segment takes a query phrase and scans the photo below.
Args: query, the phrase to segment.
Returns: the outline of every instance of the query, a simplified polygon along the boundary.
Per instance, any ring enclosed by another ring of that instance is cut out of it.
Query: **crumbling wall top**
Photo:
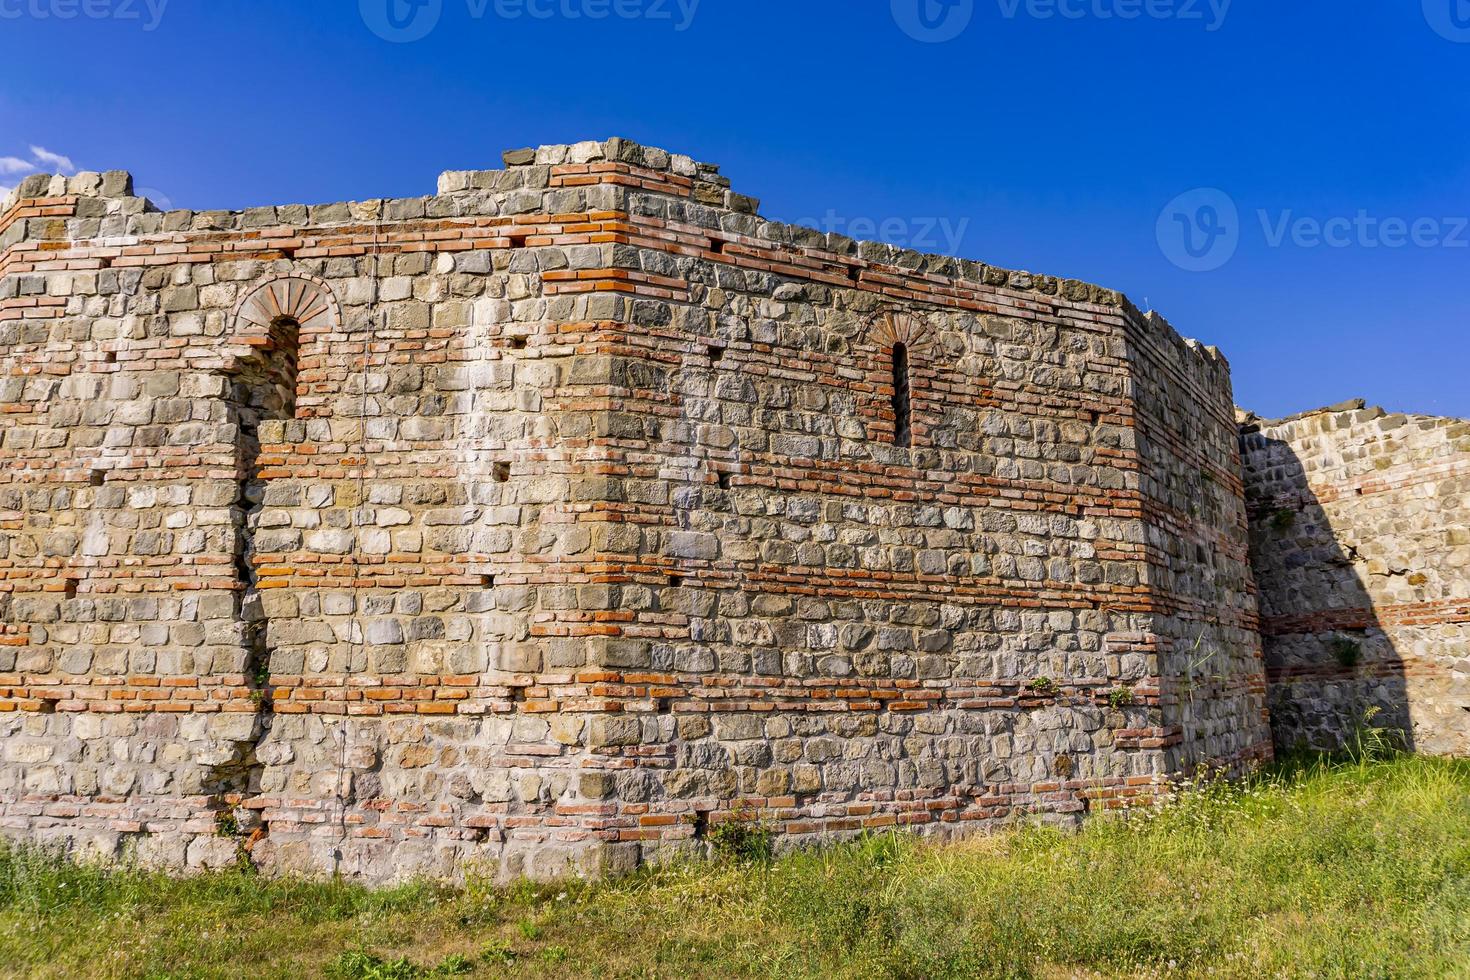
[[[316,227],[527,214],[550,208],[564,214],[585,211],[638,211],[696,227],[752,238],[801,252],[818,251],[923,276],[955,280],[1116,311],[1135,323],[1148,343],[1170,347],[1208,373],[1228,372],[1228,363],[1217,349],[1183,338],[1161,315],[1139,311],[1121,292],[1077,280],[1008,269],[953,256],[933,254],[767,219],[759,214],[759,199],[736,193],[717,165],[615,136],[610,139],[509,150],[503,154],[503,169],[450,171],[441,174],[435,195],[307,205],[294,204],[233,210],[159,210],[144,198],[134,197],[132,174],[122,171],[80,173],[73,176],[39,175],[26,178],[0,208],[1,216],[26,199],[89,198],[111,202],[102,210],[115,219],[96,227],[104,235],[146,236],[159,234]],[[24,228],[12,228],[5,245],[29,236]],[[91,237],[90,224],[71,229],[69,237]]]
[[[1460,418],[1411,413],[1391,412],[1379,406],[1368,405],[1365,399],[1354,398],[1333,405],[1313,409],[1276,419],[1267,419],[1245,409],[1237,409],[1237,418],[1243,434],[1248,435],[1265,431],[1284,437],[1299,433],[1310,426],[1317,426],[1312,431],[1324,429],[1341,429],[1381,419],[1389,420],[1392,426],[1414,423],[1435,427],[1442,425],[1455,425],[1468,421]]]
[[[60,174],[35,174],[25,177],[0,203],[0,214],[19,201],[26,199],[73,197],[87,197],[120,199],[134,197],[133,178],[131,172],[115,170],[106,172],[84,171],[68,176]]]

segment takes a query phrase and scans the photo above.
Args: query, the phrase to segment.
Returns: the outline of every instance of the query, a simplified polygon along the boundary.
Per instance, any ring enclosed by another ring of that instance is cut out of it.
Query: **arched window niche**
[[[912,395],[908,344],[899,341],[892,347],[891,362],[893,395],[892,404],[894,419],[894,441],[896,445],[907,448],[912,447]]]
[[[923,441],[924,430],[922,418],[925,379],[932,378],[932,333],[926,321],[916,316],[903,313],[886,313],[877,318],[872,327],[872,338],[876,356],[869,376],[875,387],[888,393],[888,399],[876,401],[873,406],[879,425],[872,430],[874,438],[908,449]]]

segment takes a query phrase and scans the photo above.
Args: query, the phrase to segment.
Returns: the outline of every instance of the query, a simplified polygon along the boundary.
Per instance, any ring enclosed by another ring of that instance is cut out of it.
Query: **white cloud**
[[[68,175],[76,173],[78,169],[72,158],[37,145],[29,145],[31,159],[15,156],[0,156],[0,176],[26,175],[41,172],[57,172]],[[0,199],[15,191],[15,185],[0,185]]]
[[[31,145],[30,150],[35,160],[44,165],[55,167],[60,173],[69,174],[76,171],[76,167],[70,158],[60,154],[54,153],[41,146]]]

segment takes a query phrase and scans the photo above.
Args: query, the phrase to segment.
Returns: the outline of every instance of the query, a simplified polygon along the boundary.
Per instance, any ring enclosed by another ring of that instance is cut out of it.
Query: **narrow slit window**
[[[893,381],[893,408],[895,432],[894,438],[897,445],[908,447],[912,446],[912,408],[909,355],[907,344],[899,343],[894,345],[892,355]]]

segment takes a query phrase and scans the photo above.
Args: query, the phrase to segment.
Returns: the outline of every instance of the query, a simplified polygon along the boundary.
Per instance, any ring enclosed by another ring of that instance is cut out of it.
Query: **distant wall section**
[[[1356,402],[1280,421],[1247,419],[1241,435],[1253,566],[1260,597],[1274,736],[1279,748],[1341,746],[1371,709],[1377,709],[1373,724],[1402,729],[1412,749],[1429,753],[1470,754],[1470,421],[1386,412]]]

